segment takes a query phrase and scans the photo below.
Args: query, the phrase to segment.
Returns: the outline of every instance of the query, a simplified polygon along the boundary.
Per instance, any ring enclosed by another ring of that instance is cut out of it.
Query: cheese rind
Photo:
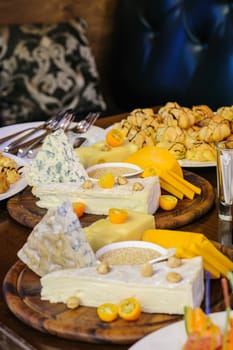
[[[73,296],[79,298],[81,305],[96,307],[103,303],[112,303],[117,304],[124,298],[131,296],[137,298],[142,307],[142,311],[152,313],[184,314],[184,306],[198,307],[201,303],[204,295],[204,282],[201,256],[190,259],[183,259],[180,267],[176,268],[175,271],[181,274],[182,280],[177,283],[171,283],[166,280],[167,273],[173,271],[174,269],[169,268],[165,262],[155,264],[152,277],[143,277],[140,272],[140,266],[134,265],[126,265],[112,266],[109,273],[102,275],[98,274],[95,267],[76,269],[72,269],[51,273],[45,276],[41,280],[41,296],[42,300],[47,300],[53,303],[60,302],[67,303],[68,299]]]
[[[85,234],[89,241],[94,251],[108,244],[115,242],[133,240],[140,240],[144,231],[151,228],[155,228],[155,224],[154,215],[146,214],[139,212],[128,210],[128,214],[127,218],[125,222],[120,224],[115,224],[111,223],[108,217],[104,219],[100,219],[96,221],[87,227],[84,227]]]
[[[87,239],[79,221],[69,202],[65,202],[61,207],[53,208],[49,209],[47,213],[35,227],[29,236],[25,244],[19,251],[17,255],[30,269],[40,276],[47,274],[48,272],[67,268],[71,268],[95,265],[97,260],[93,251]]]
[[[39,198],[37,205],[43,208],[48,208],[60,205],[66,200],[73,202],[82,201],[85,205],[85,212],[90,214],[103,215],[107,215],[110,208],[115,207],[151,214],[155,213],[159,205],[159,198],[161,193],[159,180],[157,176],[155,176],[142,179],[143,178],[132,178],[128,179],[128,183],[124,185],[116,185],[112,188],[106,189],[99,187],[97,183],[94,183],[94,187],[90,189],[83,189],[81,183],[70,183],[48,184],[37,186],[32,189],[32,193]],[[143,183],[144,189],[140,191],[133,191],[133,185],[136,182]]]
[[[73,149],[73,147],[69,140],[67,136],[61,128],[46,137],[41,148],[34,159],[28,173],[26,175],[28,182],[31,186],[47,183],[78,182],[83,183],[88,177],[88,176],[76,153]]]

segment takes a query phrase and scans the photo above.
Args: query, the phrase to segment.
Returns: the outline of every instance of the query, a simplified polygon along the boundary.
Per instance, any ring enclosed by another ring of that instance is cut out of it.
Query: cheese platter
[[[136,321],[130,322],[120,319],[108,323],[100,321],[97,315],[95,307],[87,307],[83,306],[72,310],[67,308],[65,304],[61,303],[51,303],[47,301],[41,300],[40,293],[41,289],[40,278],[33,272],[21,261],[17,261],[11,268],[6,275],[3,284],[3,291],[7,305],[14,315],[28,325],[42,332],[51,334],[63,338],[77,340],[92,343],[132,344],[146,335],[152,332],[182,319],[181,315],[157,313],[142,313],[140,318]],[[212,312],[223,311],[225,307],[222,295],[221,283],[220,279],[211,280],[212,290],[210,303]],[[213,242],[218,249],[231,259],[233,258],[233,250],[218,243]]]
[[[192,200],[186,198],[178,201],[178,204],[174,210],[170,211],[165,211],[159,208],[154,215],[155,219],[155,224],[157,228],[169,228],[171,229],[181,227],[198,219],[204,215],[213,207],[215,199],[215,194],[212,185],[204,178],[190,171],[184,170],[184,176],[187,180],[201,188],[201,194],[197,196]],[[31,187],[28,186],[26,189],[9,199],[7,203],[7,209],[12,218],[21,224],[32,229],[40,221],[47,211],[46,209],[38,207],[36,203],[38,199],[32,194]],[[102,217],[101,215],[86,214],[80,219],[83,226],[87,226]]]

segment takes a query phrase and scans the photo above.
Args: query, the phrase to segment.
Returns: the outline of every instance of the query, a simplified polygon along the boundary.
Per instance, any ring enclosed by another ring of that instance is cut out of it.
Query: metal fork
[[[54,120],[51,124],[47,126],[44,133],[30,140],[20,144],[11,149],[10,153],[16,154],[20,157],[24,157],[28,153],[30,149],[35,148],[43,141],[46,136],[59,128],[64,126],[67,127],[69,126],[74,117],[74,115],[71,116],[69,111],[65,111],[57,114],[55,119]],[[69,124],[67,124],[67,126],[64,125],[67,120],[69,120]]]
[[[95,122],[99,117],[100,115],[100,113],[98,112],[95,113],[91,112],[82,120],[76,123],[75,127],[74,127],[68,130],[71,131],[75,133],[81,134],[87,132],[90,128]]]
[[[19,132],[14,133],[0,139],[0,144],[4,143],[9,140],[13,139],[17,136],[22,134],[24,135],[16,139],[5,147],[3,151],[8,152],[15,146],[19,143],[27,139],[28,137],[41,130],[46,129],[46,127],[50,125],[57,117],[57,115],[52,115],[48,120],[44,122],[40,125],[36,127],[32,127],[18,131]]]
[[[31,159],[34,155],[34,151],[44,139],[47,135],[59,129],[63,129],[64,131],[68,128],[75,117],[75,113],[71,110],[66,110],[65,112],[61,114],[61,118],[58,122],[53,128],[49,128],[46,133],[42,136],[38,136],[38,137],[30,141],[25,145],[26,144],[21,145],[18,151],[17,155],[22,158],[26,156],[27,155]]]

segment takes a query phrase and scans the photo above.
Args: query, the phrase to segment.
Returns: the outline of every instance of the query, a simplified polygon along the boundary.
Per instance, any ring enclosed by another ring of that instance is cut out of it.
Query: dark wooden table
[[[5,350],[24,349],[31,349],[52,350],[56,349],[63,350],[68,350],[87,349],[94,350],[117,349],[124,350],[129,348],[129,345],[90,344],[67,340],[62,339],[52,335],[44,334],[29,327],[16,318],[8,309],[1,291],[0,309],[1,307],[0,318],[0,348]],[[6,209],[7,200],[0,202],[0,247],[1,251],[0,256],[0,273],[1,285],[8,270],[17,260],[17,252],[22,246],[31,230],[15,222],[9,215]],[[218,220],[216,205],[207,214],[196,222],[195,222],[179,229],[202,233],[210,239],[221,242],[227,246],[232,247],[232,224]],[[196,173],[205,178],[216,188],[216,170],[214,166],[209,168],[193,168],[188,170]],[[120,118],[119,115],[98,120],[97,125],[103,127],[107,127]]]

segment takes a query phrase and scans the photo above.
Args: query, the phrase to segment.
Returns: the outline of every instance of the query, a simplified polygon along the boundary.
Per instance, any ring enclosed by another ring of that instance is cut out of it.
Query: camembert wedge
[[[159,180],[157,176],[142,178],[130,178],[127,184],[123,185],[115,184],[113,188],[106,189],[102,188],[95,182],[92,188],[83,188],[81,183],[68,183],[42,184],[33,188],[32,191],[35,196],[39,198],[37,205],[43,208],[48,208],[60,205],[66,200],[73,202],[83,202],[85,205],[85,212],[90,214],[103,215],[107,215],[110,208],[115,207],[151,214],[155,213],[159,205],[159,198],[161,193]],[[135,191],[133,185],[137,182],[141,182],[143,189],[139,191]]]
[[[96,267],[89,267],[78,269],[69,269],[53,272],[41,278],[41,286],[42,284],[41,296],[42,300],[47,300],[53,303],[61,302],[67,303],[70,297],[75,297],[80,300],[80,305],[96,307],[103,303],[111,303],[118,304],[121,299],[132,296],[136,298],[140,303],[144,312],[155,313],[183,314],[185,306],[195,307],[200,305],[203,299],[204,291],[204,282],[201,256],[190,259],[183,259],[181,266],[176,268],[175,272],[180,274],[182,278],[181,281],[175,283],[167,281],[167,274],[175,270],[169,267],[165,261],[154,265],[153,275],[150,277],[143,277],[140,272],[140,266],[136,265],[125,265],[111,266],[110,273],[102,274],[98,273]]]

